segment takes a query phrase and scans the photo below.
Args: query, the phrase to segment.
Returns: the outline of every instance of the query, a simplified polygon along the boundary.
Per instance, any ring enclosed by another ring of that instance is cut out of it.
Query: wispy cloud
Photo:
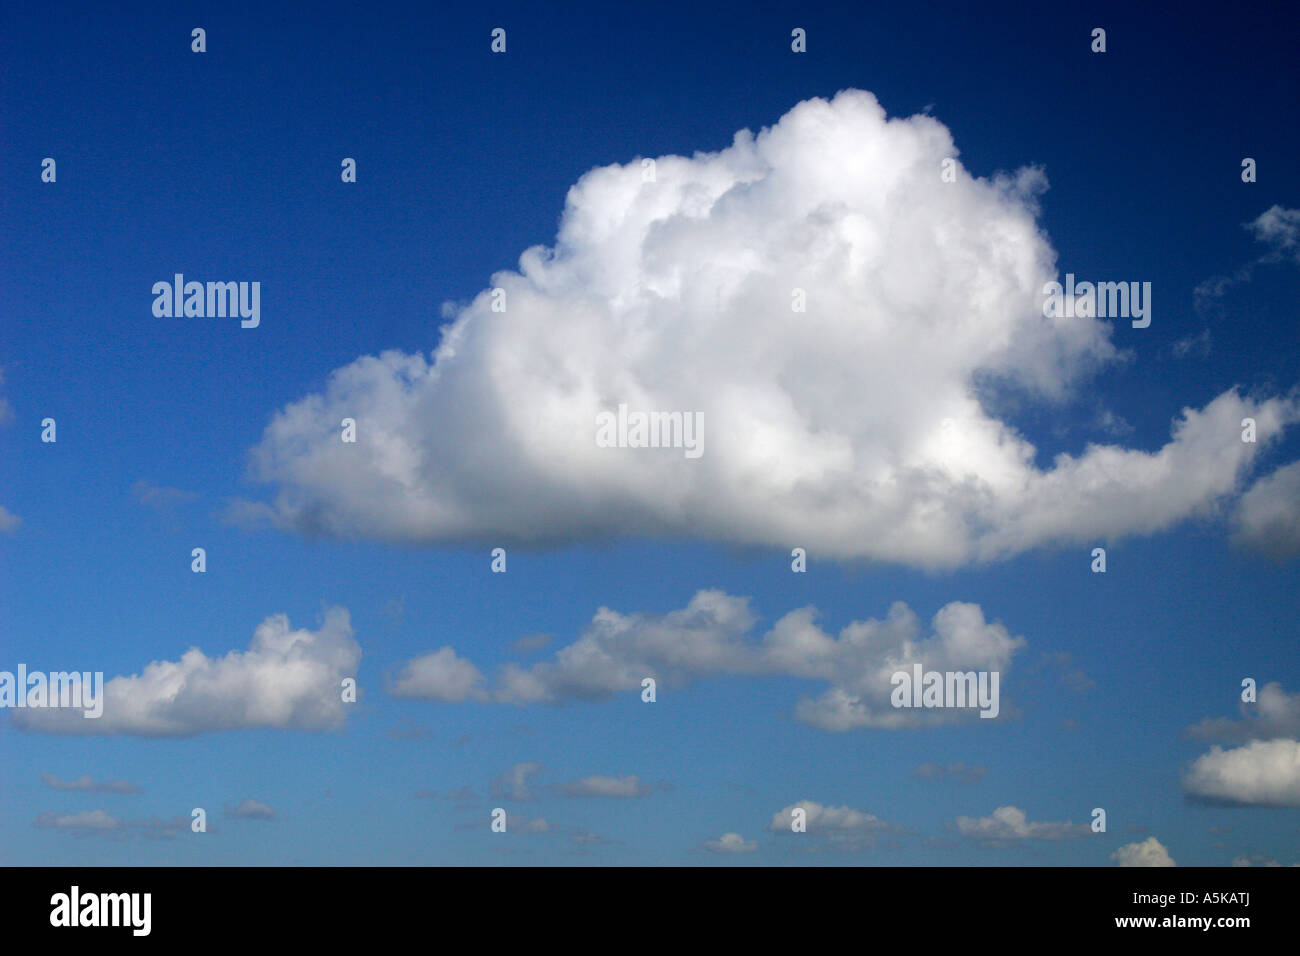
[[[51,774],[41,774],[40,780],[52,789],[60,791],[74,791],[110,794],[136,794],[141,792],[141,788],[134,784],[124,780],[98,782],[88,775],[83,775],[75,779],[64,781]]]
[[[234,807],[226,807],[225,812],[226,818],[249,820],[270,820],[276,818],[276,811],[268,804],[252,799],[246,799]]]

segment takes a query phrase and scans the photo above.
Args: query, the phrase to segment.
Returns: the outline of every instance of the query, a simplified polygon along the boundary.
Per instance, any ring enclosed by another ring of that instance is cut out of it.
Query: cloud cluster
[[[956,830],[963,836],[984,842],[998,844],[1013,843],[1026,840],[1056,841],[1086,836],[1092,831],[1088,824],[1080,824],[1052,822],[1031,822],[1024,811],[1014,806],[1003,806],[995,809],[990,816],[978,818],[959,816],[956,821]]]
[[[1280,807],[1300,807],[1300,693],[1288,694],[1278,682],[1271,682],[1259,687],[1256,701],[1238,705],[1242,719],[1208,718],[1186,729],[1190,738],[1224,744],[1245,744],[1227,749],[1217,745],[1195,761],[1183,778],[1183,789],[1193,801],[1217,804]]]
[[[971,718],[975,712],[966,708],[900,709],[891,706],[891,675],[919,663],[928,671],[1005,671],[1025,639],[1011,636],[1002,624],[987,622],[979,605],[952,602],[935,613],[927,636],[917,615],[901,602],[893,604],[885,620],[854,621],[833,637],[816,624],[817,609],[808,606],[785,614],[759,639],[751,635],[757,620],[746,599],[715,590],[702,590],[682,609],[660,616],[624,614],[602,607],[580,637],[548,659],[526,667],[509,662],[491,684],[474,665],[446,647],[408,662],[401,670],[394,691],[402,696],[454,702],[470,698],[519,705],[605,699],[618,692],[641,691],[644,678],[653,678],[659,687],[676,687],[707,676],[794,677],[823,682],[827,687],[819,696],[799,700],[794,713],[800,721],[831,732],[864,727],[901,728]]]
[[[1098,444],[1040,467],[1034,445],[988,408],[988,390],[1017,390],[1045,403],[1067,399],[1077,384],[1118,357],[1108,322],[1086,317],[1044,317],[1042,288],[1056,277],[1055,253],[1038,225],[1036,199],[1046,180],[1034,169],[985,181],[956,168],[955,181],[943,181],[943,162],[959,153],[947,128],[929,116],[890,119],[870,93],[849,91],[799,104],[757,136],[745,129],[719,152],[659,157],[649,182],[640,161],[592,169],[569,191],[555,244],[524,251],[517,270],[493,274],[491,287],[457,310],[430,357],[389,350],[334,370],[324,388],[276,412],[250,457],[254,477],[275,487],[273,503],[238,503],[235,517],[265,514],[282,527],[308,534],[418,542],[473,540],[548,543],[632,535],[681,536],[939,568],[996,559],[1051,542],[1078,542],[1160,531],[1232,494],[1260,448],[1300,416],[1296,398],[1247,399],[1234,390],[1177,415],[1169,442],[1155,452]],[[705,424],[704,455],[692,460],[673,450],[597,447],[596,417],[624,403],[633,411],[701,413]],[[1259,444],[1239,441],[1239,422],[1249,415],[1259,424]],[[357,442],[338,440],[343,418],[357,421]]]
[[[1266,740],[1282,737],[1300,738],[1300,692],[1288,694],[1278,682],[1271,682],[1259,687],[1256,702],[1242,702],[1239,706],[1242,719],[1208,718],[1188,728],[1186,734],[1194,739],[1224,743],[1239,743],[1255,740]]]
[[[348,705],[342,701],[342,679],[355,676],[362,655],[345,608],[329,608],[319,630],[292,629],[286,614],[271,615],[258,626],[247,651],[231,651],[223,657],[209,657],[193,646],[176,661],[153,661],[138,675],[111,678],[103,687],[104,709],[99,719],[86,719],[80,710],[61,708],[29,708],[12,711],[14,723],[25,730],[69,734],[126,734],[153,737],[180,737],[215,731],[260,728],[324,731],[342,726]]]

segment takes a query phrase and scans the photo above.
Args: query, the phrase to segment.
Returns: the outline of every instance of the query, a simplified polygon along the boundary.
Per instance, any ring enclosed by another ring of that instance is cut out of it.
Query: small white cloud
[[[801,800],[774,813],[768,827],[771,832],[791,832],[795,809],[802,809],[807,832],[812,834],[837,832],[863,834],[896,831],[897,827],[872,814],[845,806],[828,806],[809,800]]]
[[[1146,840],[1125,845],[1119,848],[1110,855],[1110,859],[1121,867],[1173,867],[1177,865],[1170,856],[1167,849],[1154,837],[1148,837]]]
[[[1258,217],[1249,227],[1257,240],[1272,247],[1271,259],[1293,259],[1300,265],[1300,209],[1288,209],[1275,204]]]
[[[708,852],[725,854],[754,852],[759,848],[756,841],[745,841],[742,835],[732,832],[728,832],[715,839],[706,840],[701,847]]]
[[[235,807],[226,809],[225,814],[228,818],[238,819],[261,820],[270,820],[275,818],[276,814],[272,807],[262,802],[252,799],[246,799]]]
[[[1268,741],[1257,740],[1238,748],[1225,750],[1217,745],[1195,761],[1183,781],[1184,790],[1194,799],[1205,802],[1254,806],[1285,807],[1300,807],[1300,740],[1280,738]]]
[[[223,657],[209,657],[193,646],[177,662],[153,661],[139,675],[112,678],[103,686],[103,712],[100,718],[86,718],[79,708],[26,708],[12,711],[15,724],[23,729],[51,733],[94,735],[187,736],[213,731],[265,728],[321,731],[338,728],[345,722],[347,704],[342,701],[342,679],[356,675],[361,655],[345,608],[330,608],[319,631],[293,630],[285,614],[270,616],[258,626],[247,651],[231,651]]]
[[[470,698],[483,699],[485,695],[482,690],[483,676],[473,663],[457,656],[452,647],[443,647],[437,651],[411,660],[400,671],[391,690],[393,696],[449,702],[460,702]]]

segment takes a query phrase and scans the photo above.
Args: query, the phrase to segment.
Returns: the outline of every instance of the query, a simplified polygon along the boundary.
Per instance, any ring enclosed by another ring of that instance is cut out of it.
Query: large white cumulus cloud
[[[744,130],[721,152],[659,157],[651,183],[638,162],[593,169],[570,190],[555,246],[527,249],[518,268],[491,277],[505,293],[506,312],[494,312],[486,290],[456,316],[431,360],[394,351],[360,358],[332,374],[325,389],[279,411],[252,455],[254,474],[277,488],[272,512],[281,525],[309,533],[423,542],[485,537],[496,543],[567,540],[625,534],[687,535],[746,544],[807,547],[829,557],[866,557],[932,567],[1000,557],[1047,542],[1157,531],[1234,491],[1258,445],[1239,441],[1240,419],[1255,417],[1263,443],[1300,413],[1294,400],[1253,401],[1231,391],[1175,420],[1171,442],[1155,453],[1096,446],[1040,469],[1032,445],[981,405],[976,387],[996,379],[1050,401],[1116,355],[1107,321],[1042,316],[1042,286],[1056,276],[1055,254],[1036,224],[1035,196],[1046,183],[1033,169],[988,181],[959,172],[955,182],[941,181],[941,161],[958,153],[946,128],[931,117],[889,119],[870,93],[851,91],[802,103],[757,136]],[[624,403],[634,410],[702,412],[705,454],[690,460],[679,450],[598,448],[595,416]],[[357,443],[338,440],[343,418],[357,420]],[[807,312],[791,311],[794,289],[806,291]]]

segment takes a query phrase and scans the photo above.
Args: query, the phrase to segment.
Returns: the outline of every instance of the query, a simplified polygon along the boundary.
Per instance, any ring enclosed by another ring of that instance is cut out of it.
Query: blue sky
[[[758,4],[639,8],[501,3],[462,11],[421,6],[232,4],[192,9],[131,3],[92,13],[57,4],[3,13],[3,347],[0,351],[0,669],[92,670],[125,677],[197,647],[210,659],[245,650],[268,617],[320,634],[328,606],[348,609],[361,697],[316,722],[295,715],[214,730],[249,688],[225,687],[187,706],[183,733],[78,733],[0,713],[0,861],[19,864],[232,864],[1111,865],[1122,847],[1152,838],[1181,866],[1300,860],[1300,769],[1270,751],[1271,797],[1247,792],[1229,766],[1217,800],[1196,783],[1210,748],[1251,747],[1240,680],[1254,678],[1281,715],[1257,743],[1298,745],[1297,528],[1295,392],[1300,373],[1296,78],[1274,6],[1150,12],[1094,4],[1034,16],[942,5],[883,10]],[[1023,641],[1004,671],[999,719],[832,730],[799,716],[828,683],[799,671],[698,673],[645,702],[624,687],[585,701],[556,684],[549,702],[525,703],[501,690],[500,667],[548,660],[582,636],[599,608],[660,620],[711,588],[749,601],[757,641],[785,614],[811,605],[828,636],[906,602],[925,637],[942,607],[964,601]],[[707,416],[705,467],[648,449],[604,449],[598,473],[555,443],[539,456],[511,408],[563,417],[548,401],[590,373],[610,401],[652,396]],[[946,413],[933,395],[973,401],[965,483],[925,485],[909,515],[953,514],[914,535],[852,477],[876,466],[905,488],[927,461],[912,438]],[[978,274],[1151,282],[1151,326],[1107,318],[1041,331],[1026,283],[962,284],[966,263]],[[153,316],[151,286],[180,271],[190,279],[260,281],[262,321]],[[461,701],[392,694],[407,664],[447,646],[482,676]],[[458,318],[467,331],[441,382],[352,363],[385,351],[429,355]],[[618,202],[681,204],[673,227],[647,231],[630,261],[617,251],[635,228],[602,225]],[[775,814],[804,800],[877,818],[797,835],[768,829]],[[750,369],[757,402],[784,395],[818,427],[796,435],[778,403],[727,419],[735,362]],[[801,282],[823,303],[793,339],[755,301]],[[1170,456],[1101,468],[1101,491],[1052,468],[1099,445],[1154,457],[1173,440]],[[529,274],[508,276],[530,246],[554,246],[569,190],[593,169],[626,165],[577,194],[563,250]],[[934,122],[957,144],[961,182],[893,174],[935,147]],[[714,315],[690,299],[697,268],[735,284]],[[567,796],[579,780],[632,777],[640,797]],[[817,436],[840,437],[862,467],[838,481],[808,456],[840,453]],[[833,230],[864,243],[862,276],[817,246]],[[680,212],[726,175],[745,180],[704,218]],[[843,90],[869,91],[889,118],[931,117],[887,129],[863,97],[788,113]],[[356,450],[323,433],[351,403],[363,410]],[[1033,447],[1010,479],[990,422]],[[1009,806],[1048,828],[993,830],[975,823]],[[53,788],[43,777],[131,782],[127,794]],[[1009,346],[973,361],[954,346],[974,326],[974,342],[1006,334]],[[780,123],[769,148],[695,160]],[[641,175],[641,157],[657,157],[660,191],[618,192]],[[1263,424],[1247,461],[1235,431],[1243,410]],[[1037,168],[1035,189],[995,188],[995,175]],[[421,462],[404,492],[380,482],[411,455]],[[531,763],[524,792],[493,793],[493,781]],[[821,188],[840,197],[794,219],[800,198]],[[614,301],[634,267],[644,310]],[[1074,835],[1094,807],[1107,809],[1107,833]],[[834,151],[860,141],[865,173],[840,188],[855,160]],[[512,304],[498,324],[484,291],[501,284]],[[271,820],[225,813],[251,799],[274,809]],[[1172,421],[1228,398],[1171,441]],[[205,807],[210,833],[174,823]],[[508,572],[491,573],[489,551],[507,547]],[[504,836],[487,825],[498,805],[513,821]],[[789,549],[803,545],[809,571],[791,573]],[[792,468],[796,495],[766,483]],[[508,30],[505,54],[488,50],[495,26]],[[341,158],[357,159],[357,182],[340,181]],[[191,28],[206,29],[207,52],[190,52]],[[551,643],[529,652],[511,644],[540,633]],[[807,53],[790,51],[792,28],[807,30]],[[207,549],[207,572],[191,573],[193,547]],[[1107,548],[1106,574],[1088,568],[1096,546]],[[1088,49],[1096,26],[1108,30],[1105,54]],[[44,417],[57,420],[57,443],[40,441]],[[57,160],[57,182],[41,182],[42,158]],[[721,853],[724,833],[757,849]],[[1242,158],[1257,160],[1258,181],[1242,182]],[[990,506],[964,497],[987,480]],[[919,766],[979,768],[926,777]],[[768,469],[744,453],[775,447]],[[329,384],[347,366],[361,384]]]

